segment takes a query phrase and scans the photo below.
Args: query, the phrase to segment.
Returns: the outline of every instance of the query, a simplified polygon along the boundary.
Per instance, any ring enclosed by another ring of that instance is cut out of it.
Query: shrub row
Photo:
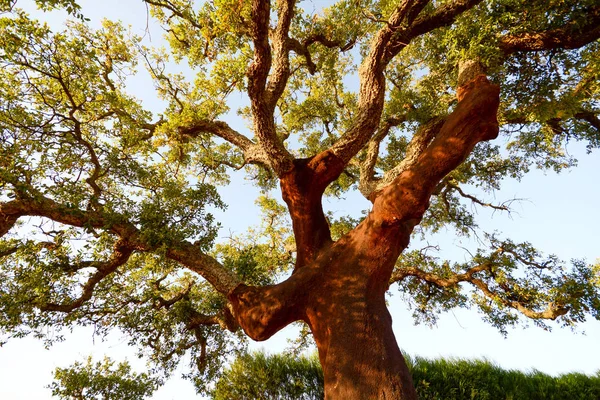
[[[421,400],[600,400],[600,371],[594,376],[577,373],[564,374],[556,377],[536,371],[526,372],[504,369],[486,360],[440,359],[431,359],[407,356],[407,362],[411,371],[416,389]],[[229,399],[249,400],[270,399],[301,399],[310,400],[323,399],[323,375],[316,356],[298,358],[284,354],[267,355],[261,352],[242,355],[227,369],[213,391],[213,398],[218,400]]]

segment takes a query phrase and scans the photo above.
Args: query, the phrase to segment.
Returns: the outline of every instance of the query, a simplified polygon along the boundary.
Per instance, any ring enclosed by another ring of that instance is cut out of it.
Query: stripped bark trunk
[[[239,285],[229,296],[236,319],[248,335],[256,340],[264,340],[293,321],[303,320],[310,326],[316,342],[325,377],[325,397],[329,400],[354,399],[417,399],[408,370],[393,333],[391,317],[385,305],[385,294],[397,258],[408,245],[411,232],[420,221],[429,204],[429,198],[439,182],[465,159],[478,142],[495,138],[499,132],[496,117],[499,100],[499,89],[480,74],[464,81],[458,92],[459,102],[455,110],[446,120],[429,145],[414,162],[387,186],[372,195],[373,209],[357,227],[337,241],[332,242],[320,200],[326,185],[338,176],[343,166],[333,153],[327,152],[308,160],[296,160],[293,167],[282,179],[282,192],[292,217],[298,254],[296,269],[290,278],[277,285],[259,288]]]

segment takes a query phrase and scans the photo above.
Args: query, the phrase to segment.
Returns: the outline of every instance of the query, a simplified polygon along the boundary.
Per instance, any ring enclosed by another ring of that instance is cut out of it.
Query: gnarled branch
[[[247,91],[250,99],[253,119],[254,132],[261,146],[268,157],[271,165],[279,177],[291,169],[293,158],[277,135],[274,119],[274,105],[267,90],[267,80],[272,64],[272,55],[269,40],[270,0],[252,0],[252,12],[251,35],[254,47],[254,58],[247,72],[248,80],[248,87]]]
[[[522,51],[528,52],[533,51],[549,50],[559,48],[566,49],[576,49],[582,47],[591,42],[600,38],[600,6],[594,6],[589,8],[585,14],[585,18],[581,20],[573,20],[558,28],[537,32],[531,32],[514,35],[501,36],[499,46],[506,56]]]
[[[99,210],[82,210],[64,206],[50,199],[38,194],[34,199],[21,199],[0,203],[0,221],[6,221],[1,228],[6,228],[6,233],[14,224],[18,218],[25,216],[34,216],[45,217],[63,224],[81,228],[90,227],[109,231],[126,241],[133,250],[148,252],[155,251],[155,247],[151,246],[143,240],[138,229],[123,216],[111,214],[109,217]],[[217,291],[226,295],[232,292],[240,282],[236,275],[228,270],[213,258],[201,252],[199,248],[186,240],[171,244],[167,248],[167,256],[199,274],[212,284]]]
[[[39,305],[40,311],[54,311],[68,313],[80,307],[92,297],[94,289],[99,282],[107,276],[116,271],[116,269],[126,263],[133,252],[133,247],[122,238],[115,243],[112,255],[108,261],[104,262],[97,262],[85,263],[85,267],[94,267],[98,271],[92,275],[83,286],[81,295],[76,299],[67,303],[47,303]],[[81,269],[83,266],[74,268]]]
[[[591,125],[593,127],[600,133],[600,119],[597,112],[595,113],[591,111],[580,111],[574,115],[577,119],[585,121]]]
[[[274,57],[272,70],[267,85],[267,101],[273,109],[285,89],[290,74],[289,45],[289,40],[288,35],[292,19],[294,14],[295,0],[279,0],[278,3],[279,10],[278,15],[278,23],[272,35],[272,43],[274,51]]]
[[[424,271],[416,267],[403,268],[393,273],[390,283],[398,282],[408,277],[414,277],[443,288],[448,288],[453,287],[462,282],[467,282],[479,289],[486,297],[503,305],[514,309],[526,316],[532,319],[548,319],[553,320],[569,312],[569,308],[550,302],[543,311],[535,311],[522,302],[505,298],[490,288],[486,282],[476,277],[476,273],[484,271],[490,271],[492,267],[492,263],[485,263],[469,268],[466,272],[454,275],[448,278],[443,278],[436,274]]]
[[[233,129],[226,123],[222,121],[214,121],[202,120],[187,126],[179,128],[179,133],[188,137],[195,137],[204,132],[210,133],[223,139],[239,148],[243,152],[244,158],[246,163],[252,163],[269,165],[269,159],[261,147],[245,136]]]
[[[440,7],[430,14],[425,16],[420,15],[428,0],[412,1],[404,0],[392,14],[386,26],[379,31],[371,43],[369,54],[362,63],[359,71],[360,81],[358,110],[353,127],[346,132],[331,148],[335,155],[340,158],[344,166],[370,140],[378,127],[384,103],[385,85],[384,71],[390,61],[415,38],[437,28],[451,24],[457,16],[480,3],[483,0],[457,0]]]
[[[406,152],[405,156],[401,162],[393,168],[386,172],[382,178],[378,180],[374,180],[370,182],[362,188],[359,188],[365,197],[370,198],[375,193],[382,190],[402,173],[416,163],[420,156],[435,137],[443,125],[446,119],[441,117],[434,117],[418,129],[407,146]]]

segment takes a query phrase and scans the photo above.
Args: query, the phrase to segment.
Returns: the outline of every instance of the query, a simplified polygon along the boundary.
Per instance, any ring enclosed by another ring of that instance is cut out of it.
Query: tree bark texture
[[[325,396],[327,400],[356,399],[417,399],[411,377],[392,331],[392,320],[385,304],[385,295],[396,260],[409,243],[411,232],[420,221],[429,204],[429,198],[439,182],[465,159],[478,142],[495,138],[498,133],[497,112],[499,101],[499,88],[489,82],[484,75],[479,74],[466,81],[458,90],[459,103],[441,126],[430,143],[409,167],[382,189],[372,194],[373,209],[357,227],[334,243],[320,203],[326,186],[339,175],[344,165],[329,151],[309,159],[295,161],[292,169],[281,178],[282,192],[292,218],[298,254],[296,268],[290,278],[276,285],[261,288],[239,285],[229,296],[235,317],[247,334],[255,340],[265,340],[293,321],[303,320],[309,325],[316,341],[325,378]]]

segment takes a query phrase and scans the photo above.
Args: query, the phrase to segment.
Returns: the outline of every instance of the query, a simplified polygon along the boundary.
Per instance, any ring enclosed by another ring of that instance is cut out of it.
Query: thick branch
[[[186,311],[189,313],[190,317],[186,325],[187,329],[194,329],[201,326],[212,325],[217,325],[234,333],[239,327],[238,323],[235,320],[229,308],[225,307],[220,315],[206,315],[201,313],[194,309],[190,308]]]
[[[272,36],[274,55],[273,71],[272,71],[267,85],[268,91],[267,95],[269,105],[274,108],[277,102],[281,96],[286,86],[290,74],[289,45],[289,40],[288,35],[292,19],[294,14],[295,0],[278,0],[278,5],[279,9],[278,16],[278,24]]]
[[[376,196],[373,206],[373,212],[382,225],[408,223],[413,226],[421,219],[429,204],[429,198],[442,179],[464,161],[477,143],[498,137],[498,122],[496,116],[499,103],[499,87],[488,82],[485,76],[479,76],[460,89],[463,95],[456,108],[447,118],[431,143],[410,167],[405,170]]]
[[[274,120],[274,105],[270,101],[266,85],[272,61],[271,51],[269,41],[269,28],[270,2],[266,0],[252,0],[252,17],[251,34],[254,46],[254,58],[248,70],[248,94],[250,99],[253,118],[254,132],[257,137],[262,148],[269,158],[270,164],[279,176],[291,169],[293,157],[285,148],[282,141],[277,136]]]
[[[506,56],[520,51],[528,52],[533,51],[549,50],[558,48],[565,49],[576,49],[581,47],[600,38],[600,6],[594,6],[589,8],[585,14],[585,19],[581,20],[570,21],[561,27],[539,32],[531,32],[514,35],[501,36],[499,44]]]
[[[320,153],[312,158],[295,160],[293,169],[282,177],[280,181],[283,199],[287,204],[292,221],[297,252],[296,259],[296,269],[310,263],[318,254],[321,248],[330,244],[332,240],[328,223],[323,211],[321,200],[324,192],[328,184],[335,179],[338,170],[343,167],[339,159],[329,151]]]
[[[167,250],[167,256],[185,266],[189,269],[199,274],[215,287],[216,290],[226,295],[230,294],[240,283],[239,278],[232,272],[227,269],[215,259],[203,253],[195,246],[191,243],[185,241],[176,244]]]
[[[4,236],[10,229],[14,226],[18,219],[18,216],[15,215],[5,214],[2,212],[2,208],[0,208],[0,237]],[[1,203],[0,207],[2,207]]]
[[[266,340],[281,329],[291,323],[305,318],[305,306],[307,298],[310,294],[310,289],[314,284],[313,280],[320,278],[319,271],[311,268],[303,268],[296,271],[291,277],[276,285],[260,287],[253,287],[240,284],[234,291],[229,294],[228,298],[232,306],[233,315],[245,332],[253,339],[259,341]]]
[[[600,118],[596,115],[598,114],[588,111],[582,111],[575,114],[575,118],[586,121],[587,122],[593,127],[600,132]]]
[[[386,26],[379,31],[371,43],[369,54],[362,63],[359,72],[360,81],[358,111],[355,124],[331,148],[335,155],[339,157],[345,166],[372,137],[378,126],[384,102],[385,86],[384,70],[392,59],[415,38],[440,27],[452,24],[457,16],[480,3],[483,0],[457,0],[441,6],[428,16],[419,16],[428,2],[427,0],[415,1],[406,0],[401,3],[392,14]]]
[[[368,198],[368,197],[373,190],[375,179],[375,168],[379,154],[380,143],[387,137],[391,128],[400,124],[405,121],[405,116],[398,118],[387,118],[377,132],[369,142],[365,159],[360,166],[359,189],[364,196]]]
[[[484,0],[455,0],[439,7],[432,13],[428,15],[422,16],[416,19],[412,25],[410,31],[410,35],[412,38],[417,37],[441,27],[451,25],[457,16],[474,7]]]
[[[376,34],[370,45],[369,53],[362,63],[359,69],[360,86],[359,91],[358,109],[353,125],[331,148],[334,154],[341,159],[344,165],[362,149],[370,139],[378,127],[384,103],[385,89],[385,81],[384,72],[387,65],[391,60],[403,47],[395,49],[393,55],[389,51],[388,47],[399,35],[400,26],[405,23],[411,23],[428,1],[414,1],[404,0],[391,15],[387,25]],[[407,45],[408,41],[404,39],[403,46]]]
[[[440,130],[446,119],[439,117],[435,117],[418,129],[407,146],[406,155],[401,162],[393,168],[386,172],[381,179],[371,182],[369,186],[365,186],[361,191],[368,199],[371,195],[381,190],[387,186],[403,172],[414,165],[430,143]]]
[[[143,240],[138,229],[123,216],[115,215],[106,216],[102,212],[89,210],[85,211],[61,205],[52,200],[40,195],[33,199],[21,199],[0,204],[0,221],[7,221],[1,227],[8,231],[17,219],[24,216],[34,216],[45,217],[63,224],[83,228],[90,227],[109,231],[126,241],[134,250],[148,252],[156,250],[156,246],[151,246]],[[203,253],[194,245],[186,241],[182,241],[171,245],[167,248],[167,256],[201,275],[221,293],[227,295],[239,284],[239,280],[235,274],[224,267],[213,258]]]

